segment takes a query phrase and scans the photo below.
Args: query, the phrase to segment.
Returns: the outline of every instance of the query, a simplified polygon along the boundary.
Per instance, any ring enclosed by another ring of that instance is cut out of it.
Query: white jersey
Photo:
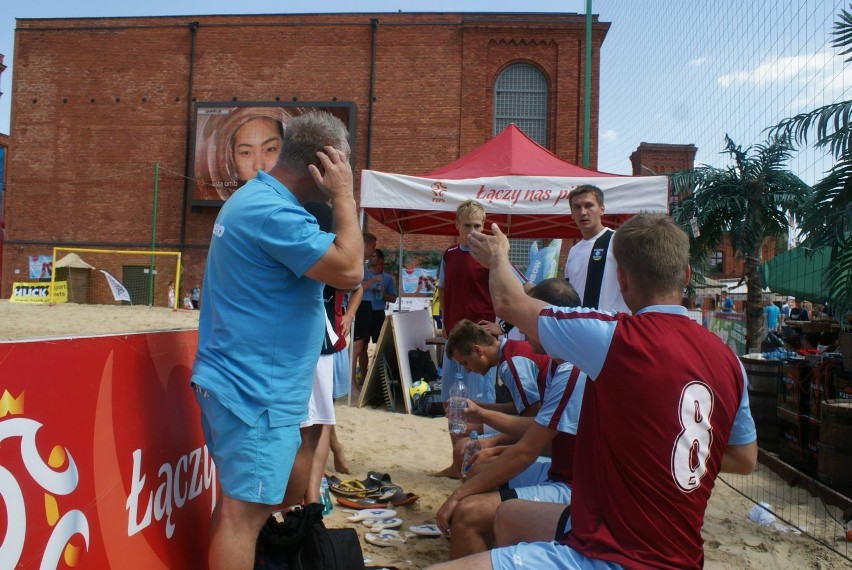
[[[569,250],[565,267],[565,276],[576,290],[582,301],[586,284],[589,260],[594,243],[605,231],[614,231],[606,228],[591,238],[580,241]],[[604,271],[598,308],[599,310],[630,313],[621,294],[616,275],[617,264],[613,254],[612,240],[610,241]]]

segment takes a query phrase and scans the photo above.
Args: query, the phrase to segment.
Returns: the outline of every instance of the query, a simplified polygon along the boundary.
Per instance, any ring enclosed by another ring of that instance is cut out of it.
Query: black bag
[[[778,348],[784,348],[785,344],[784,338],[778,333],[774,331],[770,331],[761,343],[761,352],[771,352]]]
[[[258,538],[256,553],[255,570],[364,570],[363,556],[357,533],[354,529],[326,529],[322,521],[322,505],[315,503],[288,513],[280,524],[274,517],[270,517],[262,529]]]
[[[432,417],[441,417],[445,415],[444,407],[441,398],[441,390],[439,381],[429,382],[429,389],[421,395],[413,400],[412,405],[412,414],[421,416]]]
[[[437,369],[428,351],[417,349],[413,349],[409,351],[409,361],[412,383],[422,379],[426,382],[433,382],[438,378]]]

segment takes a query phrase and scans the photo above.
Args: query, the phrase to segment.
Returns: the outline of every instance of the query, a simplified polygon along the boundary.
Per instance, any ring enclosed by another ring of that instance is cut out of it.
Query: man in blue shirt
[[[779,324],[780,310],[778,306],[772,302],[771,297],[767,297],[765,306],[764,307],[764,315],[765,315],[768,332],[775,332],[779,330]]]
[[[223,496],[212,512],[208,560],[210,569],[253,568],[256,539],[273,506],[281,502],[299,442],[299,425],[306,417],[313,376],[325,330],[325,314],[322,302],[323,282],[337,288],[352,288],[361,281],[363,270],[360,259],[363,246],[356,213],[349,156],[348,133],[340,120],[327,113],[311,112],[296,117],[286,126],[280,159],[268,174],[262,171],[227,200],[216,219],[209,249],[202,294],[205,301],[199,320],[198,346],[192,378],[200,408],[205,441],[215,460]],[[335,234],[320,231],[315,218],[301,206],[308,201],[331,201]]]
[[[722,294],[722,299],[720,304],[721,312],[726,313],[733,313],[735,306],[733,300],[728,297],[727,291],[722,291],[721,296]]]

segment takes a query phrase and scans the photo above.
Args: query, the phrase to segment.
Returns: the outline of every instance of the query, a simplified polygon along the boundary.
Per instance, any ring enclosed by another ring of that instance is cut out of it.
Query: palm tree
[[[803,244],[814,250],[827,246],[832,254],[827,276],[828,280],[829,298],[842,325],[849,326],[842,317],[852,309],[852,125],[849,118],[852,113],[852,101],[843,101],[821,107],[785,120],[770,130],[776,135],[798,144],[807,144],[809,136],[814,137],[814,147],[825,149],[837,160],[825,177],[814,186],[814,192],[802,214],[801,230],[804,236]],[[846,62],[852,61],[852,15],[843,9],[834,25],[832,46],[840,49],[840,53],[847,56]]]
[[[700,275],[705,267],[708,253],[716,251],[727,235],[734,255],[743,259],[743,278],[747,286],[746,315],[746,346],[749,352],[759,351],[763,315],[762,286],[758,268],[762,260],[762,246],[766,238],[773,237],[786,240],[789,228],[789,218],[797,219],[803,205],[810,195],[811,188],[785,167],[791,158],[791,146],[785,138],[771,138],[766,142],[744,150],[726,135],[724,153],[730,154],[733,164],[723,169],[705,165],[670,175],[671,190],[684,198],[673,210],[673,216],[692,236],[691,250],[693,266]],[[697,224],[698,233],[689,230]]]

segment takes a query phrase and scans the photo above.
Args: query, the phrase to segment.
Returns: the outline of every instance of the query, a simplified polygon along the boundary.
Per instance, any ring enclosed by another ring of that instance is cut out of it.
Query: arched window
[[[497,135],[510,124],[514,124],[525,134],[540,145],[546,148],[547,132],[547,109],[548,91],[547,80],[541,71],[529,64],[520,63],[511,65],[502,71],[495,82],[494,93],[494,113],[493,134]],[[532,239],[511,239],[509,258],[519,269],[524,270],[528,263],[529,249]]]
[[[547,109],[548,91],[547,80],[541,71],[529,64],[519,63],[508,66],[502,71],[495,82],[494,93],[494,135],[499,134],[504,128],[513,123],[529,137],[546,148],[547,132]]]

